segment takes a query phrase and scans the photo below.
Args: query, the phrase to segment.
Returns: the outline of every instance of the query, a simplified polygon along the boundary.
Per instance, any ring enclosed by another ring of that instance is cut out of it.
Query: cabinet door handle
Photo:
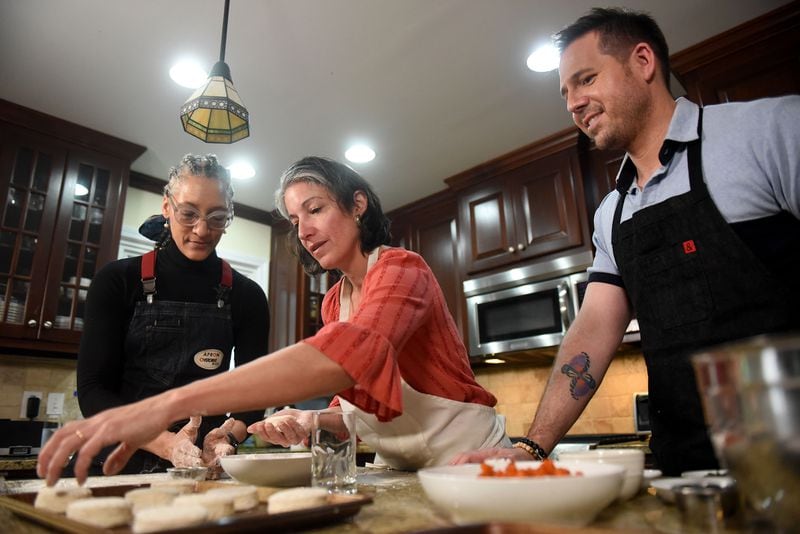
[[[513,246],[509,246],[508,248],[508,252],[510,253],[514,253],[515,252],[515,248]]]
[[[27,323],[27,326],[31,328],[35,328],[38,326],[38,322],[34,319],[30,319]]]
[[[519,251],[523,251],[525,248],[525,246],[521,243],[520,242],[517,246],[517,250]]]
[[[53,325],[53,322],[49,320],[47,320],[43,322],[43,327],[46,329],[51,329]]]

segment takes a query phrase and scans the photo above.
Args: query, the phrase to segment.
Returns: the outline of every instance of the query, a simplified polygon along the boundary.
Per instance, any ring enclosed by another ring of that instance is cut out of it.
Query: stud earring
[[[361,226],[361,215],[358,215],[358,213],[355,217],[355,221],[357,225],[357,226]]]

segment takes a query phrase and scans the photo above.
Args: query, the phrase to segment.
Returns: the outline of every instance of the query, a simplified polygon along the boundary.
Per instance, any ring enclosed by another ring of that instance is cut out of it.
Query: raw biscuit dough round
[[[125,493],[124,498],[131,503],[134,513],[138,511],[157,506],[164,506],[169,504],[175,499],[178,494],[173,488],[138,488]]]
[[[133,517],[131,510],[131,504],[122,497],[93,497],[95,498],[82,499],[74,501],[67,506],[66,513],[67,518],[71,519],[102,528],[111,528],[130,524]]]
[[[269,513],[279,513],[325,505],[328,501],[328,492],[323,488],[299,487],[279,491],[270,496],[268,500],[268,509]]]
[[[187,505],[199,505],[204,507],[208,514],[207,519],[211,521],[223,518],[234,514],[234,500],[232,496],[222,495],[210,495],[207,493],[198,493],[200,494],[180,495],[173,501],[172,505],[176,507]]]
[[[200,524],[207,520],[208,513],[203,506],[195,504],[190,504],[183,506],[178,506],[170,505],[153,507],[135,512],[132,530],[135,534],[154,532],[164,530],[188,527]]]
[[[39,490],[34,502],[34,507],[43,509],[57,513],[64,513],[70,502],[91,497],[92,493],[89,488],[81,486],[45,486]]]

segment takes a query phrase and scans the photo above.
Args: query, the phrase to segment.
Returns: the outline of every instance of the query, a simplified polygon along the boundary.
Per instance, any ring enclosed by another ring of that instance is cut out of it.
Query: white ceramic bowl
[[[630,499],[641,490],[645,459],[643,451],[639,449],[623,448],[605,448],[580,451],[570,451],[559,454],[559,459],[563,461],[574,461],[594,463],[619,465],[624,467],[626,471],[619,499],[624,500]]]
[[[273,453],[234,455],[225,456],[221,458],[221,465],[227,474],[241,483],[262,486],[305,486],[310,484],[311,474],[311,453],[293,453]]]
[[[572,526],[584,526],[593,520],[599,512],[617,498],[622,482],[624,470],[621,466],[571,462],[556,462],[556,466],[566,468],[573,472],[581,471],[583,476],[501,477],[479,477],[480,466],[476,464],[434,467],[420,470],[418,476],[428,497],[433,503],[449,512],[455,522],[461,524],[490,521],[547,523]],[[536,468],[541,462],[517,462],[519,468]]]

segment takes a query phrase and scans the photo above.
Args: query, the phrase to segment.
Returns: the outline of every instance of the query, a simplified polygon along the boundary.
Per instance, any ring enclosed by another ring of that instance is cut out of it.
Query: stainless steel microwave
[[[468,350],[471,358],[483,358],[498,354],[559,345],[576,314],[583,296],[588,276],[585,270],[592,264],[592,254],[587,251],[553,260],[510,269],[503,272],[465,281],[463,285],[467,306],[467,318],[469,343]]]

